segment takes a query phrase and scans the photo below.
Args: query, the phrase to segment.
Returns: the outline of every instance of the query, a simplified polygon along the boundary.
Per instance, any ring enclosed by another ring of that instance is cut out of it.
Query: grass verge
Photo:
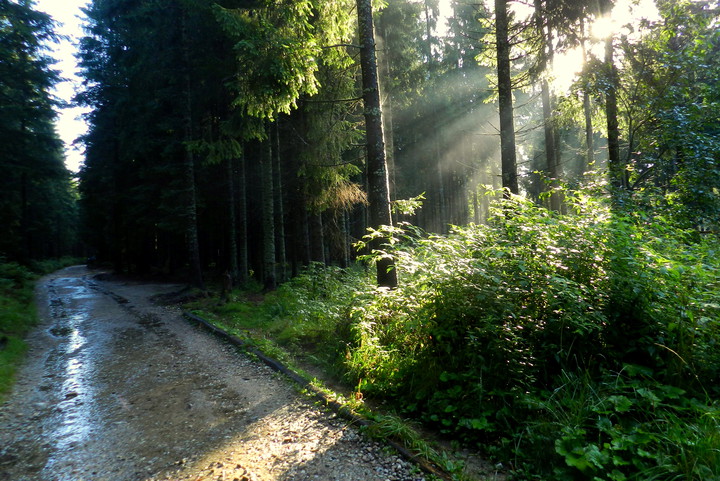
[[[27,350],[27,345],[24,339],[27,334],[37,323],[37,315],[34,303],[34,289],[35,283],[39,276],[52,272],[66,266],[78,263],[78,259],[70,258],[34,262],[29,266],[23,266],[13,262],[5,262],[0,258],[0,401],[6,396],[12,387],[16,371],[23,359]]]

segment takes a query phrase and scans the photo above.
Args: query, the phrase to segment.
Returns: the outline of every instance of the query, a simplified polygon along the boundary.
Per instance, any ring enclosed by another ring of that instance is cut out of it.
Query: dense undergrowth
[[[394,290],[377,290],[367,272],[314,266],[260,302],[235,301],[215,309],[227,326],[248,330],[316,359],[342,374],[358,393],[390,402],[400,414],[422,421],[448,437],[477,448],[510,466],[516,479],[591,480],[720,480],[720,345],[720,243],[717,238],[682,229],[659,215],[613,208],[579,192],[567,198],[570,213],[562,216],[518,198],[498,203],[487,225],[456,227],[448,236],[426,236],[409,226],[391,232],[398,241],[394,249],[402,285]]]
[[[7,393],[12,384],[14,373],[26,350],[25,336],[37,321],[33,297],[34,284],[39,275],[49,273],[66,266],[77,263],[77,259],[67,258],[52,260],[36,261],[26,267],[13,262],[5,262],[0,257],[0,399]]]

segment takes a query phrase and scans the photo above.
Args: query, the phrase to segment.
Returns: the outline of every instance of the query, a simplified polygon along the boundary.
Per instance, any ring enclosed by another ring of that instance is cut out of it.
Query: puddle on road
[[[236,395],[222,396],[216,393],[224,389],[213,376],[197,371],[201,367],[186,357],[183,344],[176,340],[162,314],[145,305],[144,293],[168,291],[171,286],[132,288],[111,284],[120,294],[127,294],[133,303],[122,303],[107,290],[96,289],[91,280],[69,272],[46,283],[46,304],[41,310],[48,323],[37,337],[32,373],[18,404],[11,409],[19,414],[14,426],[0,427],[0,479],[59,481],[141,481],[172,467],[195,450],[198,443],[214,445],[226,435],[245,425],[245,421],[236,411],[246,401]]]
[[[51,314],[56,320],[56,324],[50,329],[50,333],[62,339],[49,358],[57,372],[62,374],[58,380],[62,382],[59,392],[60,399],[48,421],[47,439],[52,448],[45,467],[47,471],[57,473],[63,472],[62,466],[68,466],[68,455],[70,451],[87,442],[97,422],[96,394],[95,387],[96,383],[92,351],[101,347],[89,344],[88,333],[93,305],[93,297],[98,297],[84,284],[83,279],[75,278],[56,279],[52,287],[54,297],[50,302]],[[68,478],[59,477],[59,480],[72,479],[70,473]]]

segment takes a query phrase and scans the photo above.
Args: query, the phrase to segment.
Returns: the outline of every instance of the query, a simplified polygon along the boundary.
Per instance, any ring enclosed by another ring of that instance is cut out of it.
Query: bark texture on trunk
[[[263,285],[266,290],[271,290],[276,288],[277,284],[276,276],[275,249],[275,228],[274,205],[273,171],[272,164],[272,142],[270,136],[266,142],[266,151],[261,158],[262,212],[263,248]]]
[[[606,103],[607,132],[608,144],[608,166],[611,184],[618,189],[627,189],[627,179],[624,167],[621,163],[620,154],[619,131],[617,97],[618,76],[613,57],[613,45],[612,36],[606,40],[605,47],[605,61],[608,78],[608,85],[605,97]]]
[[[496,30],[497,62],[500,128],[502,179],[502,187],[514,194],[518,194],[519,190],[517,174],[517,168],[512,90],[509,31],[509,22],[507,0],[495,0]]]
[[[382,118],[378,85],[378,75],[375,46],[371,0],[357,0],[357,6],[359,26],[359,35],[361,47],[360,52],[367,146],[367,171],[370,226],[374,228],[378,228],[383,225],[392,225],[389,190],[389,185],[382,125]],[[377,282],[380,287],[397,287],[397,276],[393,259],[387,256],[377,260]],[[374,248],[382,248],[383,239],[379,239],[375,244]]]

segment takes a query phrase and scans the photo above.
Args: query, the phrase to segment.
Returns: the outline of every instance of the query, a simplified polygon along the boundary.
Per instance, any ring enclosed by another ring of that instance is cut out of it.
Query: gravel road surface
[[[82,481],[248,480],[423,480],[423,475],[392,452],[359,434],[352,425],[318,407],[301,395],[285,380],[216,338],[188,324],[176,308],[153,304],[150,297],[178,290],[182,286],[96,279],[84,266],[74,266],[48,276],[39,283],[37,293],[41,325],[29,336],[30,351],[13,393],[0,408],[0,480]]]

